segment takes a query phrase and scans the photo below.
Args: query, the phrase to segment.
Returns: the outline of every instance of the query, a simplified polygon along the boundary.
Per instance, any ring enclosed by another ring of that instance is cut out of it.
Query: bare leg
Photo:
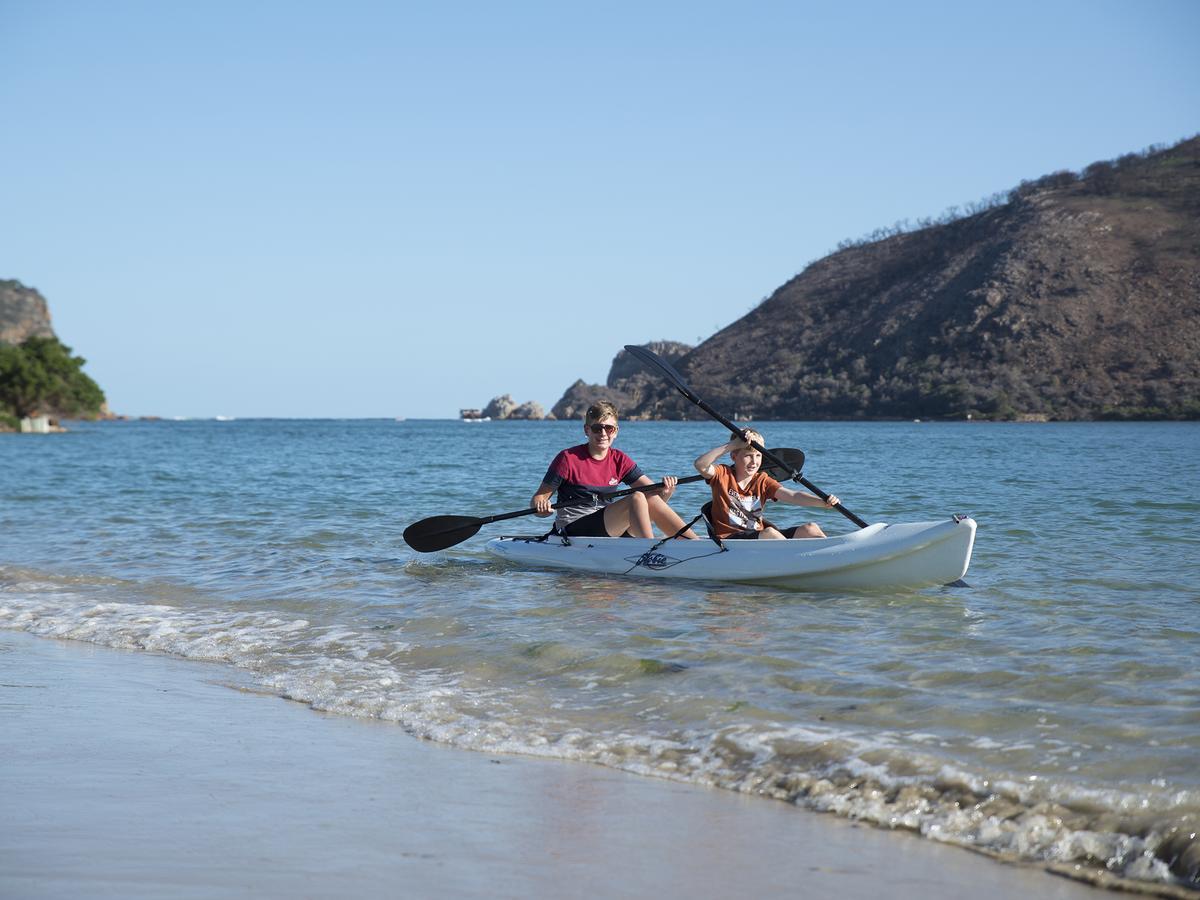
[[[791,538],[823,538],[827,536],[817,523],[810,522],[792,529]]]
[[[648,501],[643,493],[636,493],[613,503],[605,508],[604,518],[605,528],[610,536],[620,536],[627,530],[635,537],[652,538],[653,534]]]
[[[658,496],[651,496],[649,500],[649,514],[654,523],[658,525],[665,535],[674,535],[682,529],[685,524],[681,517],[672,509],[668,503]],[[687,539],[698,539],[697,535],[689,528],[680,536]]]
[[[785,539],[785,535],[773,526],[765,525],[762,531],[759,532],[758,537],[759,540],[776,540]]]

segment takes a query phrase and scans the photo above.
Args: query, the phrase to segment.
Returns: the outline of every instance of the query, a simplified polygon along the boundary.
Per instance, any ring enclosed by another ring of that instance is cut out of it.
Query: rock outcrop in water
[[[810,265],[748,314],[674,361],[699,394],[716,407],[751,419],[851,418],[1154,419],[1200,417],[1200,137],[1172,147],[1093,164],[1081,173],[1061,172],[1022,185],[968,215],[846,247]],[[705,416],[658,378],[647,378],[624,396],[624,411],[635,418],[699,418]],[[576,382],[554,409],[580,405],[588,388]]]
[[[495,398],[482,410],[482,417],[498,420],[508,419],[531,420],[539,420],[545,418],[544,411],[540,404],[533,401],[517,404],[509,393]]]

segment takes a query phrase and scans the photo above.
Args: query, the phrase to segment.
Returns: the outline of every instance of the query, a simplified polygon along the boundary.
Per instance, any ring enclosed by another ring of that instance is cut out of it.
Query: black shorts
[[[753,532],[741,532],[728,536],[723,540],[741,539],[754,540],[760,538],[761,532],[757,531]],[[782,529],[777,526],[770,526],[777,528],[785,538],[791,539],[794,538],[797,531],[801,526],[795,526],[790,528]]]
[[[604,520],[605,509],[601,509],[573,521],[560,531],[571,537],[609,537]]]
[[[737,532],[722,539],[724,540],[754,540],[759,538],[760,532],[755,531],[753,532]]]

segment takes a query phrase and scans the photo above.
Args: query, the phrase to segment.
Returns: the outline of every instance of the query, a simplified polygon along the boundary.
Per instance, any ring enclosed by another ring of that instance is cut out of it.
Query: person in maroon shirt
[[[612,446],[619,428],[616,406],[606,401],[600,401],[587,409],[583,425],[587,443],[562,450],[553,460],[530,503],[540,517],[552,514],[552,496],[557,491],[559,503],[572,504],[558,508],[555,529],[558,533],[579,537],[617,537],[628,533],[635,537],[653,538],[655,523],[667,534],[673,535],[684,528],[685,523],[667,502],[675,490],[677,478],[665,475],[662,487],[654,491],[634,493],[616,500],[605,497],[621,489],[622,484],[633,487],[655,484],[629,456]],[[691,539],[698,537],[688,528],[681,536]]]

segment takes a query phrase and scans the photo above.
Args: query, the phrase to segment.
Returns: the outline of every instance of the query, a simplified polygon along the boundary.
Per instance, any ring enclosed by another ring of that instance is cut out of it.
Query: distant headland
[[[1055,172],[936,220],[902,223],[840,246],[773,292],[755,309],[695,347],[668,342],[648,345],[671,362],[710,404],[746,419],[1170,420],[1200,418],[1200,136],[1166,148],[1157,147],[1090,165],[1081,172]],[[604,385],[575,381],[550,411],[556,418],[577,418],[596,399],[610,399],[630,418],[679,419],[703,416],[668,385],[646,373],[621,350]]]
[[[53,330],[47,303],[39,292],[14,280],[0,280],[0,431],[46,431],[61,430],[57,420],[64,418],[97,418],[106,414],[105,397],[101,388],[81,370],[86,361],[60,342]]]

